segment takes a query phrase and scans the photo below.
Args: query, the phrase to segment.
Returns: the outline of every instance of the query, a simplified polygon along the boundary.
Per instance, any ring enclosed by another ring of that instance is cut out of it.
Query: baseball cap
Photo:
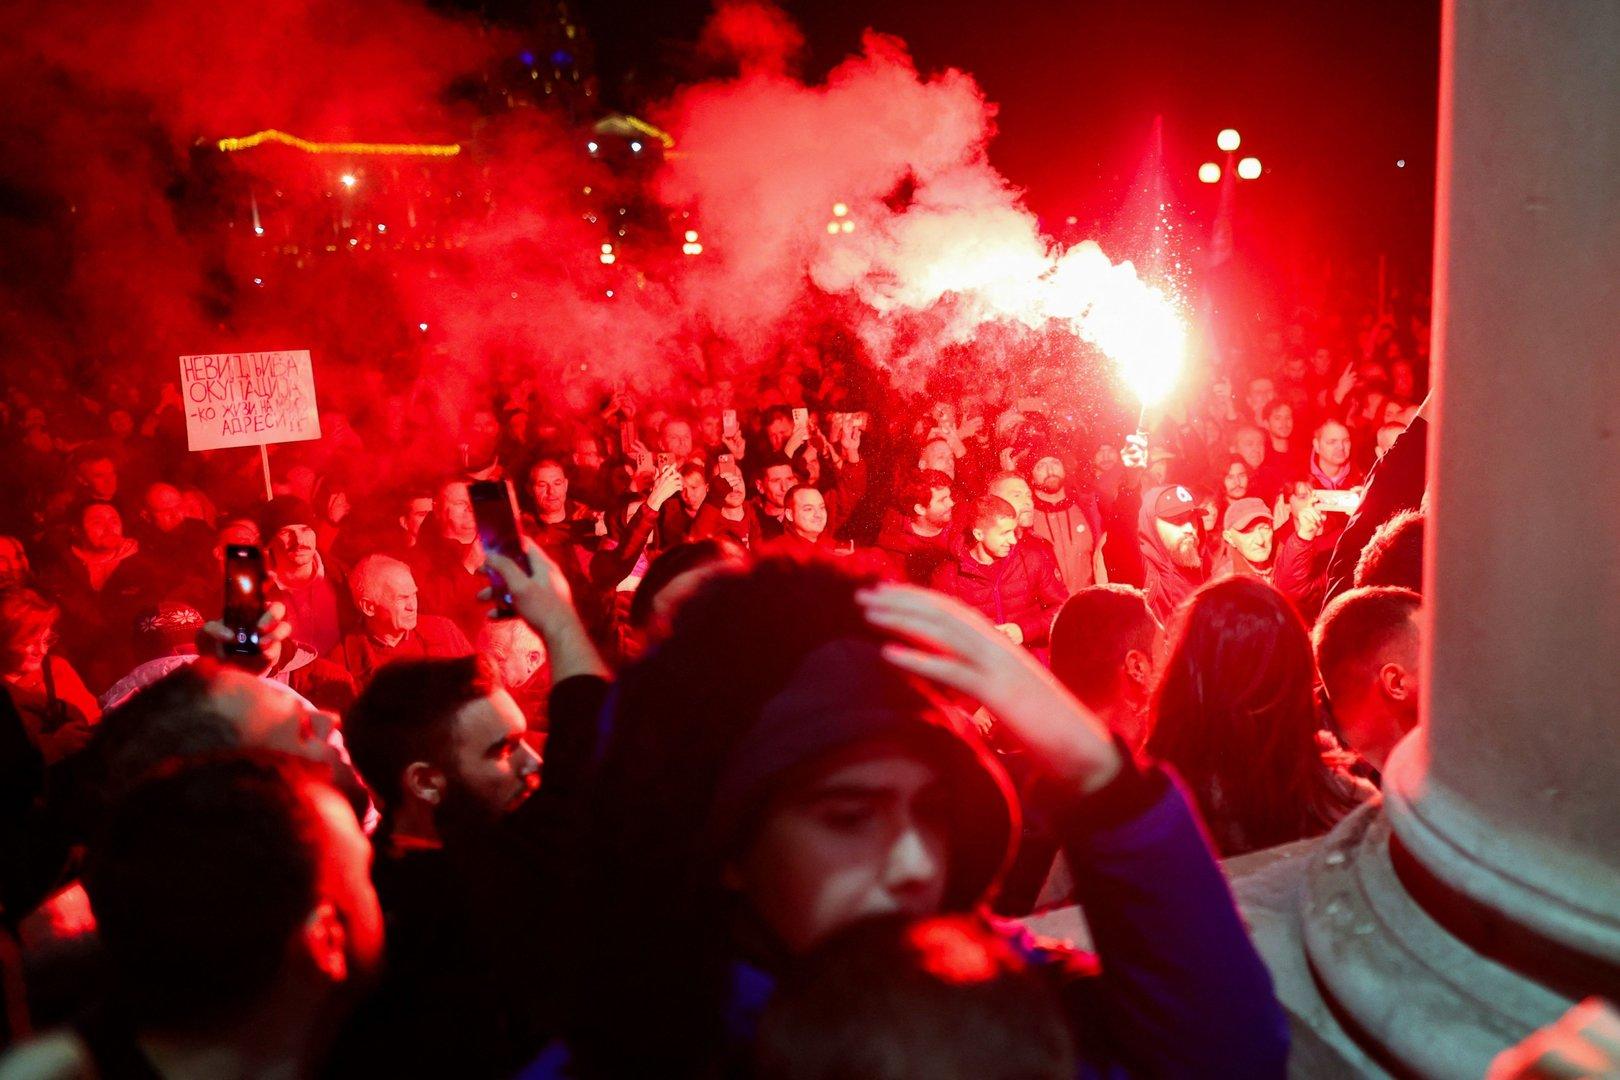
[[[1247,497],[1235,501],[1226,508],[1223,520],[1223,529],[1241,532],[1245,531],[1260,520],[1270,521],[1272,516],[1264,501],[1258,498]]]
[[[1160,519],[1171,521],[1180,521],[1191,517],[1197,512],[1197,505],[1190,491],[1183,485],[1170,485],[1163,488],[1156,497],[1153,509],[1154,516]]]

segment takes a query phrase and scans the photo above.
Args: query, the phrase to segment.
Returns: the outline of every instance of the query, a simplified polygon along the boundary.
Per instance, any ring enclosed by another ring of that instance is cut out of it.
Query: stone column
[[[1434,347],[1437,402],[1431,405],[1426,608],[1432,622],[1424,661],[1425,725],[1398,748],[1385,775],[1385,804],[1358,812],[1312,851],[1291,920],[1261,910],[1257,934],[1295,1019],[1301,1076],[1340,1072],[1479,1077],[1492,1056],[1588,993],[1620,994],[1620,4],[1607,0],[1444,0],[1435,262]]]

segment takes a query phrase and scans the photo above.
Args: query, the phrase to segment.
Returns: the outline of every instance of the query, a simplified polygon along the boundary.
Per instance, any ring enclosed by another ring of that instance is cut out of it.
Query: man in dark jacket
[[[1150,609],[1161,623],[1167,622],[1174,612],[1208,577],[1200,555],[1197,523],[1197,504],[1190,492],[1179,484],[1149,488],[1143,495],[1138,521],[1138,538],[1144,569],[1145,589]]]
[[[1092,584],[1108,581],[1102,556],[1103,545],[1102,516],[1095,492],[1073,492],[1068,481],[1068,468],[1055,452],[1043,451],[1032,466],[1030,479],[1034,497],[1031,531],[1052,545],[1064,585],[1071,594]]]
[[[1056,575],[1055,563],[1017,542],[1017,510],[1003,498],[987,495],[974,503],[974,515],[956,558],[942,564],[933,576],[932,587],[964,601],[987,616],[1009,639],[1033,649],[1045,646],[1049,638],[1050,622],[1068,595]]]
[[[951,477],[937,470],[919,469],[900,484],[895,510],[886,515],[875,546],[883,555],[893,576],[917,584],[928,584],[937,568],[952,557],[947,536],[954,506]]]
[[[419,614],[417,586],[409,566],[387,554],[372,554],[361,559],[352,570],[349,581],[355,605],[361,617],[361,626],[346,635],[326,659],[347,670],[357,690],[363,691],[379,667],[391,662],[408,659],[451,658],[471,655],[474,650],[459,627],[447,617]]]

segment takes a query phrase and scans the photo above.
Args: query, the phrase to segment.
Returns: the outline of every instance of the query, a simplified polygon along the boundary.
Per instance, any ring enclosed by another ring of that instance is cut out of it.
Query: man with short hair
[[[671,417],[664,422],[660,435],[660,449],[664,452],[674,455],[678,462],[684,463],[692,457],[694,450],[694,440],[692,428],[688,421],[679,417]]]
[[[1018,540],[1018,511],[1003,498],[988,494],[973,503],[973,514],[957,557],[942,564],[932,577],[932,587],[960,599],[984,614],[1010,639],[1031,649],[1042,649],[1048,641],[1052,616],[1068,596],[1051,561],[1024,549]]]
[[[1353,572],[1353,586],[1399,586],[1421,594],[1423,587],[1423,554],[1426,513],[1422,510],[1406,510],[1396,514],[1377,528],[1362,550]]]
[[[1381,773],[1393,746],[1419,723],[1421,628],[1421,596],[1408,589],[1386,586],[1351,589],[1326,605],[1313,631],[1313,644],[1324,691],[1337,727],[1346,744]]]
[[[201,521],[186,516],[184,512],[184,497],[179,489],[168,483],[157,482],[148,486],[144,494],[140,524],[135,533],[144,553],[160,562],[169,576],[177,577],[193,564],[204,559],[213,541],[212,529]]]
[[[173,765],[128,791],[87,850],[85,879],[109,984],[106,1008],[75,1026],[22,1045],[0,1067],[0,1074],[41,1077],[309,1076],[319,1073],[338,1023],[352,1008],[380,966],[384,932],[377,896],[367,876],[371,850],[350,806],[317,772],[290,759],[261,753]]]
[[[1265,424],[1267,407],[1277,399],[1274,381],[1267,376],[1260,376],[1250,380],[1246,391],[1245,400],[1249,415],[1259,424]]]
[[[709,488],[706,469],[700,461],[684,459],[675,467],[680,479],[679,497],[664,500],[659,509],[656,544],[659,549],[665,549],[686,541],[707,497]]]
[[[820,491],[813,486],[801,484],[790,489],[785,499],[783,547],[796,550],[830,550],[831,544],[821,544],[828,523],[828,513],[825,500]]]
[[[748,498],[743,472],[733,459],[717,460],[711,474],[710,491],[722,491],[718,498],[706,498],[687,535],[687,539],[696,540],[724,534],[731,536],[746,548],[756,547],[762,541],[760,516],[755,503]]]
[[[317,549],[316,516],[305,500],[292,496],[281,496],[268,503],[260,512],[260,531],[268,553],[265,599],[283,602],[295,636],[313,647],[319,656],[336,647],[349,620],[342,576]]]
[[[895,502],[898,513],[887,513],[875,547],[882,553],[895,576],[916,584],[926,584],[940,565],[951,557],[947,534],[954,508],[951,477],[937,470],[920,469],[901,478]]]
[[[1087,587],[1070,596],[1054,620],[1051,635],[1051,669],[1054,675],[1115,734],[1134,750],[1139,750],[1146,740],[1157,662],[1160,625],[1150,612],[1143,592],[1127,586],[1102,584]]]
[[[1257,576],[1271,583],[1275,561],[1273,513],[1264,502],[1256,498],[1240,498],[1226,508],[1222,523],[1223,557],[1212,577],[1237,576]]]
[[[1261,467],[1266,457],[1267,442],[1265,430],[1255,424],[1241,424],[1234,430],[1230,448],[1232,453],[1243,460],[1250,472],[1251,480]]]
[[[1151,612],[1162,623],[1167,622],[1175,611],[1208,577],[1201,556],[1197,521],[1198,507],[1191,493],[1180,484],[1150,488],[1144,493],[1138,519],[1138,540],[1144,571],[1144,590]]]
[[[924,443],[919,452],[918,470],[931,470],[943,473],[954,480],[957,472],[957,458],[950,445],[944,438],[934,438]]]
[[[1266,434],[1264,458],[1257,470],[1251,485],[1251,494],[1263,499],[1273,499],[1288,481],[1303,470],[1302,454],[1296,451],[1293,437],[1295,421],[1292,407],[1285,400],[1275,399],[1265,408],[1265,426]]]
[[[1102,515],[1096,494],[1092,492],[1070,492],[1066,465],[1056,453],[1041,452],[1031,467],[1030,480],[1033,495],[1031,532],[1051,545],[1061,578],[1071,594],[1096,582],[1101,583],[1108,581],[1103,555]]]
[[[784,529],[785,499],[787,494],[798,482],[791,460],[779,451],[761,456],[755,463],[756,471],[754,484],[758,498],[756,503],[762,539],[768,540],[782,537]]]
[[[407,659],[450,658],[470,655],[474,650],[456,623],[442,616],[419,614],[417,585],[408,564],[380,552],[363,557],[350,572],[349,585],[354,605],[360,616],[360,627],[346,634],[326,658],[344,668],[362,692],[382,665]]]
[[[421,488],[411,488],[400,495],[397,502],[399,513],[395,522],[399,530],[394,536],[395,542],[391,548],[396,551],[407,551],[415,547],[419,541],[422,527],[433,512],[434,500],[431,492]]]
[[[1310,473],[1315,487],[1322,490],[1346,490],[1358,486],[1362,479],[1351,464],[1352,442],[1349,429],[1337,420],[1328,419],[1321,424],[1313,434]]]
[[[1392,422],[1381,425],[1375,434],[1375,442],[1374,461],[1381,461],[1388,452],[1394,445],[1397,439],[1406,429],[1407,425],[1399,422]]]

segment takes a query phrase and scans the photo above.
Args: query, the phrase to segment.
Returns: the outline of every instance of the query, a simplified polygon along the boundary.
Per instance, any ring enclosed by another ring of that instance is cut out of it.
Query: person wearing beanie
[[[349,622],[344,581],[335,567],[330,567],[317,548],[316,516],[307,502],[295,496],[280,496],[266,504],[259,516],[260,534],[266,547],[268,578],[265,589],[266,601],[278,600],[284,604],[294,637],[308,644],[318,656],[327,653],[338,644]]]
[[[556,924],[559,962],[553,978],[567,988],[564,1033],[520,1076],[709,1076],[741,1074],[751,1059],[757,1025],[777,986],[826,940],[870,916],[925,917],[982,912],[995,894],[1018,835],[1019,817],[1004,774],[953,700],[965,694],[986,707],[1055,787],[1059,828],[1107,977],[1088,958],[999,929],[1002,939],[1054,980],[1084,1075],[1283,1076],[1288,1027],[1187,799],[1170,776],[1133,758],[1036,660],[965,605],[916,586],[879,584],[823,560],[764,558],[746,573],[718,576],[685,603],[672,636],[625,673],[608,700],[578,836],[579,862]]]
[[[1103,518],[1095,492],[1076,490],[1069,480],[1071,471],[1054,448],[1045,447],[1035,450],[1029,478],[1034,497],[1034,518],[1030,531],[1050,544],[1057,559],[1060,576],[1070,596],[1092,584],[1106,583],[1108,579],[1106,566],[1103,560]]]

